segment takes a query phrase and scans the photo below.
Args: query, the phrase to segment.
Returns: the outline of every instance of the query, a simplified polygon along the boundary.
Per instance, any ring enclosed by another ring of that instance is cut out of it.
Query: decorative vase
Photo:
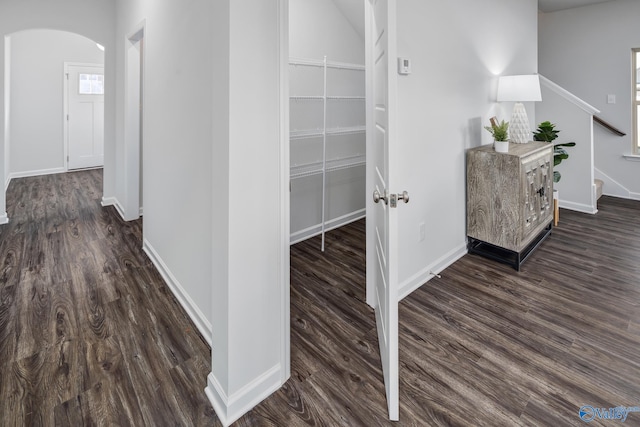
[[[509,141],[494,141],[494,149],[496,152],[503,153],[507,153],[509,148]]]

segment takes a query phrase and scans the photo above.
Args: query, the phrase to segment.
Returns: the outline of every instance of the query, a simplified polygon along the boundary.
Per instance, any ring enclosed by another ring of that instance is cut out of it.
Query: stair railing
[[[606,121],[599,117],[595,115],[594,114],[593,119],[594,121],[613,133],[621,137],[626,136],[626,133],[618,129]]]

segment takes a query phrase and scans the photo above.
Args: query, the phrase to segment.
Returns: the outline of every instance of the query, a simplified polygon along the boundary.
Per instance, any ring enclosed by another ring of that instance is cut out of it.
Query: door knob
[[[381,199],[382,200],[383,200],[385,204],[388,204],[388,199],[386,195],[386,191],[384,196],[380,194],[380,193],[376,188],[373,193],[373,199],[374,203],[379,203]]]
[[[398,200],[403,200],[405,204],[409,202],[409,195],[407,191],[403,191],[403,193],[398,195]]]
[[[406,203],[410,202],[409,201],[409,195],[407,191],[403,191],[403,193],[399,194],[390,194],[389,197],[389,204],[391,208],[396,208],[399,200],[403,200]]]

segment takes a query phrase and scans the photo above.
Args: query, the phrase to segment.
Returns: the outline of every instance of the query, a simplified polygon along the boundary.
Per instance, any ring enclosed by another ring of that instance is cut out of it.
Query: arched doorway
[[[7,116],[5,134],[5,150],[6,182],[14,178],[58,173],[77,168],[102,166],[102,159],[104,135],[104,52],[97,43],[81,35],[59,30],[36,29],[17,32],[6,37],[5,70],[5,85]],[[79,162],[78,158],[87,159],[87,151],[91,151],[96,160]]]

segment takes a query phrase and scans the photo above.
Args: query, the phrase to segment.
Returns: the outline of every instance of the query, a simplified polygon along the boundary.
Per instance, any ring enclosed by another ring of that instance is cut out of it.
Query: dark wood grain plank
[[[465,256],[400,303],[400,423],[388,422],[374,313],[365,303],[365,223],[361,220],[327,234],[326,253],[320,252],[317,237],[291,247],[291,378],[283,387],[236,422],[237,426],[511,426],[584,425],[577,412],[585,404],[606,408],[621,405],[638,406],[640,326],[640,202],[602,197],[597,216],[562,210],[560,225],[519,271],[477,256]],[[210,369],[211,351],[142,250],[142,221],[123,223],[113,208],[100,207],[101,171],[84,172],[13,180],[6,198],[11,223],[0,228],[0,425],[85,425],[170,425],[221,426],[203,392]],[[624,425],[640,425],[640,414],[631,413]],[[595,420],[588,425],[613,425]]]
[[[209,370],[210,350],[142,250],[142,220],[124,223],[113,208],[101,208],[102,170],[93,170],[73,173],[13,180],[7,194],[7,207],[11,222],[0,229],[0,425],[64,426],[97,425],[213,425],[217,419],[203,391]]]

